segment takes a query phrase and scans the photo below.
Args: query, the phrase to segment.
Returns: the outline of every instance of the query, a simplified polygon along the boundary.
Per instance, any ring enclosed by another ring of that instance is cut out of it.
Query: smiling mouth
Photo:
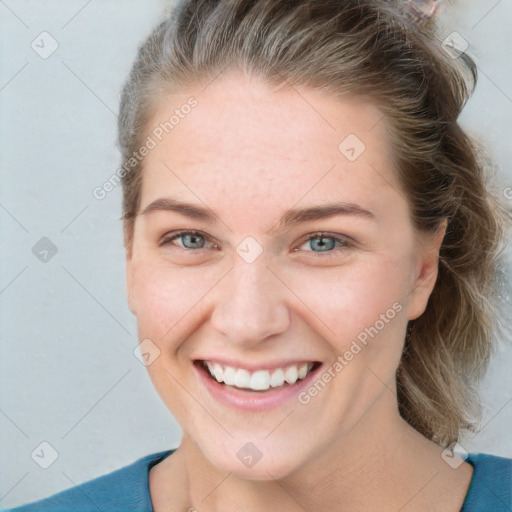
[[[291,386],[297,382],[303,380],[310,373],[316,370],[322,364],[319,362],[306,362],[298,364],[294,364],[281,368],[275,368],[271,370],[261,369],[252,372],[242,368],[236,368],[202,360],[198,360],[193,363],[196,364],[213,380],[224,386],[235,388],[248,391],[266,391],[270,389],[276,389]]]

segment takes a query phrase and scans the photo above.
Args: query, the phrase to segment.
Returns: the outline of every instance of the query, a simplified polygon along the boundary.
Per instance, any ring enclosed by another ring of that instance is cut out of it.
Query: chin
[[[299,459],[297,450],[278,450],[270,443],[266,444],[260,440],[253,443],[249,441],[245,442],[234,440],[223,446],[219,443],[212,447],[210,440],[206,440],[205,449],[198,445],[204,457],[219,470],[241,479],[259,481],[273,480],[285,478],[303,465]]]

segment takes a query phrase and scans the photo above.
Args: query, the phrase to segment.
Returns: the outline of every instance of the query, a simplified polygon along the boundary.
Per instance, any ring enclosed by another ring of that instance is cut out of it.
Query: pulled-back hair
[[[349,93],[374,101],[384,113],[390,129],[396,172],[410,207],[412,220],[417,230],[434,232],[445,218],[448,228],[440,252],[439,275],[423,316],[409,323],[403,354],[397,372],[398,407],[403,418],[424,436],[443,446],[458,440],[463,428],[475,432],[482,411],[476,388],[487,367],[499,330],[501,259],[507,215],[488,188],[487,164],[483,154],[462,130],[457,120],[477,81],[477,68],[468,54],[448,55],[432,24],[419,19],[404,1],[364,0],[184,0],[143,42],[122,93],[119,122],[119,140],[124,164],[123,185],[123,214],[126,250],[131,250],[134,222],[139,208],[143,160],[127,165],[147,134],[148,124],[163,94],[210,82],[227,70],[249,73],[272,85],[286,82],[292,86],[306,86],[340,96]]]

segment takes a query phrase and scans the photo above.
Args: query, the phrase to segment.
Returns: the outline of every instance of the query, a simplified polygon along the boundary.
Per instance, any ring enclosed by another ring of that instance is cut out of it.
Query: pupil
[[[325,238],[315,238],[311,240],[312,244],[315,244],[315,242],[319,241],[319,243],[316,248],[320,249],[321,251],[332,249],[334,248],[334,243],[335,243],[333,239],[328,237],[323,237]],[[325,242],[326,240],[331,242],[326,244]]]
[[[195,248],[202,247],[202,245],[200,242],[199,245],[200,246],[188,247],[189,242],[190,243],[193,245],[199,243],[196,241],[201,239],[201,237],[194,235],[184,235],[183,240],[184,238],[184,245],[188,248]]]

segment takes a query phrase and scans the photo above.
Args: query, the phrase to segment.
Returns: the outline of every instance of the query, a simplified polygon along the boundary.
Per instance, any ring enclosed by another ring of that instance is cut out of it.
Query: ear
[[[136,311],[134,298],[133,285],[134,281],[133,276],[133,260],[127,257],[126,262],[126,278],[127,296],[127,300],[128,306],[131,312],[136,316]]]
[[[132,239],[133,235],[130,237],[128,230],[129,229],[125,224],[124,229],[124,239],[125,253],[126,275],[126,280],[127,298],[128,306],[130,310],[134,315],[136,312],[134,297],[134,289],[133,291],[134,283],[133,275],[134,269],[133,255],[132,244]]]
[[[413,320],[421,316],[424,312],[427,306],[429,298],[434,288],[438,276],[439,254],[444,237],[446,233],[447,223],[446,219],[443,219],[434,233],[419,234],[419,247],[415,272],[414,281],[407,310],[407,319]]]

